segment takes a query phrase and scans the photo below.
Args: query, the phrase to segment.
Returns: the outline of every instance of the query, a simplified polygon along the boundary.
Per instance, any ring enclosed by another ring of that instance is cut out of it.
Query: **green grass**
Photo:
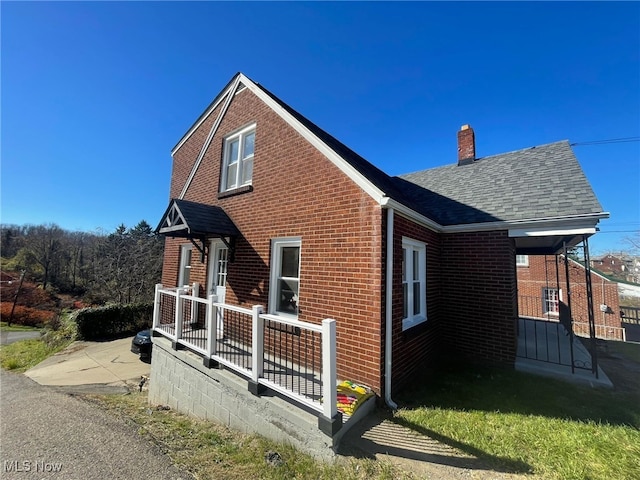
[[[394,416],[395,421],[483,459],[498,470],[520,473],[529,472],[548,479],[632,480],[640,478],[640,405],[636,397],[612,391],[584,388],[561,382],[511,371],[468,369],[448,371],[426,381],[397,399],[402,407]]]
[[[276,443],[256,435],[242,434],[215,423],[203,421],[174,412],[154,409],[148,405],[146,392],[126,395],[106,395],[85,397],[111,413],[134,422],[140,434],[147,437],[167,451],[173,463],[190,472],[198,479],[275,479],[362,480],[366,479],[389,480],[415,478],[410,474],[402,471],[388,463],[362,459],[345,459],[334,464],[324,463],[296,450],[291,446]],[[270,452],[277,452],[282,460],[282,464],[278,466],[269,465],[265,457]]]
[[[615,341],[606,341],[607,348],[609,353],[625,356],[635,361],[636,362],[640,363],[640,343],[625,342]]]
[[[52,328],[46,328],[42,337],[38,339],[31,339],[18,341],[8,345],[3,345],[0,349],[0,366],[5,369],[20,373],[26,371],[44,360],[50,356],[62,350],[75,340],[77,333],[77,329],[75,323],[71,318],[69,314],[66,313],[61,316],[60,321],[55,330]],[[34,330],[31,327],[27,330]]]
[[[26,331],[38,331],[42,330],[42,328],[26,326],[15,324],[10,325],[12,326],[8,326],[7,322],[0,322],[0,330],[3,331],[11,332]]]
[[[20,341],[4,346],[0,347],[0,366],[5,369],[21,373],[31,368],[50,356],[65,348],[72,340],[52,345],[41,339],[30,339]]]

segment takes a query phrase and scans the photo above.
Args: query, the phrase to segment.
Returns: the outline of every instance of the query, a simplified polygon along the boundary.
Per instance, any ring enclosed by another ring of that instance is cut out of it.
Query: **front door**
[[[217,295],[217,303],[225,303],[226,285],[228,258],[228,248],[222,241],[218,239],[211,240],[210,251],[210,259],[207,291],[209,296],[212,294]],[[218,329],[217,334],[217,338],[223,338],[224,309],[217,308],[218,315],[217,324]]]

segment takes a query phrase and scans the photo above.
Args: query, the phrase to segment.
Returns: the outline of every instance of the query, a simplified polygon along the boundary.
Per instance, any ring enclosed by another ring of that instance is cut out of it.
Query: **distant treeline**
[[[1,268],[3,272],[24,272],[27,279],[40,283],[43,288],[84,298],[88,303],[101,304],[111,302],[122,303],[134,303],[149,302],[153,300],[154,285],[160,281],[164,240],[154,234],[150,225],[143,220],[131,228],[121,225],[113,232],[108,234],[67,231],[54,224],[38,225],[0,225],[0,242]]]

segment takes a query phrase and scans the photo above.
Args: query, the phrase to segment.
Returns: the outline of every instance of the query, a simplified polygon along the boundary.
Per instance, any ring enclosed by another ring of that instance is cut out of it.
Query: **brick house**
[[[476,158],[474,131],[466,125],[458,133],[458,163],[396,177],[387,175],[243,74],[235,75],[172,150],[173,164],[169,204],[156,231],[166,236],[162,284],[166,286],[199,285],[193,295],[203,297],[215,292],[226,304],[246,308],[261,304],[268,315],[313,324],[335,318],[337,376],[370,386],[377,396],[393,406],[392,390],[400,389],[446,352],[482,362],[514,365],[518,319],[516,265],[516,254],[556,254],[564,244],[573,245],[592,235],[599,220],[608,216],[598,202],[567,141],[563,141],[485,158]]]
[[[566,269],[563,256],[539,255],[519,255],[516,260],[518,285],[519,313],[521,317],[532,318],[542,318],[552,321],[559,321],[561,304],[568,302]],[[569,258],[568,270],[571,293],[571,308],[574,333],[589,337],[589,330],[586,275],[590,275],[591,288],[594,307],[595,333],[598,338],[620,340],[624,339],[620,311],[618,283],[593,270],[587,273],[583,264]]]
[[[598,258],[591,260],[591,267],[597,269],[604,274],[625,281],[639,283],[640,281],[640,260],[639,258],[622,254],[617,256],[612,254],[608,254]]]

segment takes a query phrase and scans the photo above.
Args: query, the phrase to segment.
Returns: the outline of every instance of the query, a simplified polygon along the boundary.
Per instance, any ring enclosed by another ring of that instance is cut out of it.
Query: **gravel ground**
[[[170,459],[156,446],[139,435],[135,427],[67,394],[39,385],[23,375],[0,371],[0,478],[21,480],[36,479],[71,480],[150,479],[185,480],[194,478],[189,474],[173,466]]]

